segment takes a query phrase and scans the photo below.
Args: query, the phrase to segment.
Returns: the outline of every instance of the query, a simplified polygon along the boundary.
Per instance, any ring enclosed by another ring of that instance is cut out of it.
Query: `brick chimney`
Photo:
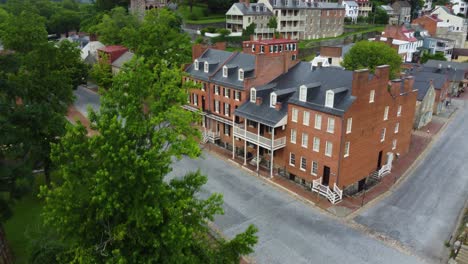
[[[275,106],[275,109],[279,111],[279,109],[280,111],[282,107],[282,103],[281,102],[277,102]]]
[[[248,8],[250,5],[250,0],[239,0],[239,3],[244,3]]]
[[[390,91],[391,95],[395,97],[401,94],[402,79],[395,79],[388,82],[388,87]]]
[[[256,105],[261,105],[262,103],[262,98],[260,97],[256,97]]]
[[[376,76],[381,79],[389,79],[390,71],[390,66],[388,65],[380,65],[382,66],[377,66],[375,70],[375,76]]]
[[[359,98],[360,94],[365,92],[367,88],[367,86],[369,78],[369,70],[367,69],[363,69],[359,70],[355,70],[353,73],[352,88],[352,95],[355,96]]]
[[[192,46],[192,61],[198,58],[209,48],[221,50],[225,50],[226,48],[226,42],[218,42],[214,44],[210,46],[211,45],[201,44],[196,44]]]
[[[409,76],[404,79],[404,92],[407,93],[413,91],[414,81],[415,81],[413,76]]]

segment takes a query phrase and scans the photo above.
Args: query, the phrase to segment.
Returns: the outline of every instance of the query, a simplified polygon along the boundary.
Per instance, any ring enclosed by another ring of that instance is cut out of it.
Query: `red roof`
[[[360,3],[370,2],[368,1],[370,0],[355,0],[355,2]]]
[[[417,41],[417,40],[414,36],[412,37],[408,37],[404,34],[407,33],[414,33],[414,30],[406,28],[405,26],[400,26],[402,27],[396,26],[387,26],[385,29],[384,34],[381,36],[386,37],[390,37],[397,40],[402,40],[412,42]]]
[[[103,51],[107,53],[112,53],[117,51],[126,50],[124,51],[129,50],[126,47],[118,45],[109,45],[111,46],[106,46],[102,48],[98,49],[99,50]]]
[[[254,41],[252,42],[257,42],[261,44],[267,45],[274,44],[280,44],[293,43],[297,43],[297,40],[285,39],[261,39],[263,40]]]

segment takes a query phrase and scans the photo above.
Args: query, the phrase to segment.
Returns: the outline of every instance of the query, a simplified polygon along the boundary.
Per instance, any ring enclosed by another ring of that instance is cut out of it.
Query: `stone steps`
[[[468,246],[464,245],[461,247],[456,258],[457,263],[460,264],[468,264]]]

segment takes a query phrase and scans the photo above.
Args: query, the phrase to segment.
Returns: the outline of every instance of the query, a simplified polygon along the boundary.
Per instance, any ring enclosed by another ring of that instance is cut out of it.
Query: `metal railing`
[[[273,140],[269,138],[264,137],[246,130],[245,129],[238,126],[234,126],[234,136],[258,145],[267,149],[272,150],[277,150],[277,149],[285,147],[286,143],[286,137],[283,137]]]

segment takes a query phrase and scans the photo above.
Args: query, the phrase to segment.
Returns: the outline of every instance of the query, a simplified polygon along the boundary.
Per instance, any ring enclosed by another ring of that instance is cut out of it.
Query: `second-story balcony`
[[[226,19],[226,23],[229,24],[238,24],[242,25],[243,23],[243,19],[227,18]]]
[[[281,21],[304,21],[306,20],[305,16],[297,15],[283,15],[278,19]]]
[[[286,146],[286,137],[281,137],[277,139],[272,140],[274,139],[267,138],[255,133],[248,131],[244,128],[237,125],[235,126],[234,127],[234,136],[240,138],[244,140],[260,146],[266,149],[271,150],[276,150],[282,148]]]

